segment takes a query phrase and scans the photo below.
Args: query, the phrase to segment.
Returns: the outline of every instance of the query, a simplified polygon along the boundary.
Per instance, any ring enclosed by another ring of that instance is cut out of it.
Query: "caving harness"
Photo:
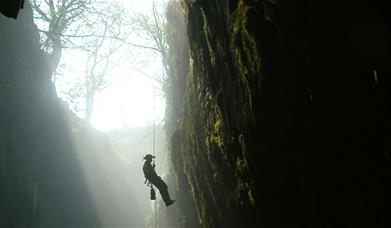
[[[146,178],[144,184],[145,184],[150,187],[150,200],[156,200],[156,196],[155,189],[154,185],[149,181]],[[153,162],[153,167],[155,167],[155,162]]]

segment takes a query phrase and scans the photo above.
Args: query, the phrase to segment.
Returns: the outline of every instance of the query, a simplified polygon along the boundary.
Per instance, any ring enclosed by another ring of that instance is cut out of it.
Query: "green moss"
[[[254,124],[253,98],[258,89],[261,61],[258,54],[257,47],[253,34],[249,31],[247,18],[252,9],[246,5],[247,1],[240,0],[233,14],[229,15],[223,9],[229,3],[221,1],[192,1],[188,0],[184,3],[188,22],[188,27],[190,42],[190,49],[189,70],[186,76],[186,85],[182,93],[177,95],[182,98],[182,109],[178,118],[182,124],[178,127],[181,133],[181,147],[180,154],[176,155],[178,160],[183,159],[183,166],[180,170],[176,170],[187,183],[190,194],[194,201],[200,223],[206,227],[223,227],[230,224],[232,220],[237,218],[225,217],[233,214],[229,211],[233,208],[240,208],[238,197],[248,206],[255,206],[255,189],[250,185],[251,179],[251,174],[248,162],[248,149],[246,144],[248,135],[244,136]],[[184,187],[180,186],[182,193]]]
[[[237,158],[236,163],[236,171],[240,174],[244,174],[245,172],[244,170],[247,168],[246,163],[242,158],[241,160],[238,156]]]
[[[255,119],[254,114],[253,102],[254,90],[260,90],[260,85],[259,83],[262,78],[257,78],[261,76],[261,60],[258,51],[257,44],[253,34],[247,29],[249,21],[247,21],[248,15],[254,9],[248,6],[242,1],[240,1],[237,8],[232,15],[232,23],[231,27],[232,33],[231,48],[234,52],[235,59],[237,64],[238,74],[241,86],[242,106],[242,114],[246,120],[254,124]]]
[[[216,57],[213,49],[213,45],[211,43],[211,33],[208,25],[208,21],[205,15],[205,13],[203,9],[201,9],[201,13],[203,20],[203,29],[204,37],[205,37],[208,49],[208,50],[210,57],[211,64],[214,65],[216,64]]]
[[[217,119],[219,120],[216,120],[213,126],[213,129],[215,133],[219,132],[221,128],[222,124],[222,120],[221,119]]]
[[[249,188],[248,193],[249,202],[250,202],[252,206],[255,206],[255,197],[254,197],[252,192]]]

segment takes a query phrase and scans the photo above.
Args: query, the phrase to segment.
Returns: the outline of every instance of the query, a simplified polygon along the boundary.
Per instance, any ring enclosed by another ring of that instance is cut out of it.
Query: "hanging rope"
[[[154,87],[153,96],[153,149],[153,156],[155,156],[155,152],[156,148],[155,146],[156,128],[156,124],[155,120],[156,118],[155,114],[156,110],[155,109],[155,104],[156,90]],[[154,204],[155,222],[155,228],[159,227],[158,226],[158,222],[157,205],[157,201],[155,200]],[[155,161],[153,161],[153,167],[155,167]]]

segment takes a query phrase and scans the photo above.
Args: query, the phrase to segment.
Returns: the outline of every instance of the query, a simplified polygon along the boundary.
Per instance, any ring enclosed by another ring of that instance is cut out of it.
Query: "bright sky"
[[[154,87],[142,76],[137,74],[137,72],[128,72],[131,74],[117,79],[112,80],[111,85],[101,93],[97,94],[95,102],[95,106],[91,122],[97,128],[101,130],[110,130],[124,127],[124,122],[129,127],[135,127],[151,125],[153,123],[154,115],[154,93],[156,93],[155,100],[155,121],[161,121],[164,116],[164,99],[157,95],[158,91],[154,91]]]
[[[138,56],[118,57],[113,61],[114,67],[106,77],[109,81],[108,86],[96,95],[94,107],[91,122],[94,127],[100,130],[105,131],[127,127],[137,127],[151,125],[154,119],[157,123],[161,122],[164,117],[165,106],[164,99],[161,95],[157,83],[147,77],[142,73],[132,68],[132,59],[141,59],[148,57],[143,55],[143,50],[137,50],[132,54]],[[64,76],[57,80],[56,86],[59,96],[63,96],[61,91],[67,88],[67,84],[71,84],[76,80],[81,80],[81,76],[84,71],[86,56],[79,52],[72,50],[63,50],[62,63],[65,63],[67,70],[64,71]],[[128,7],[129,12],[146,12],[151,9],[152,4],[152,0],[111,0],[121,2]],[[156,75],[156,72],[161,72],[162,67],[159,56],[152,57],[153,63],[146,66],[140,70],[149,75]],[[135,38],[130,38],[129,42],[137,43],[142,45],[139,40],[131,40]],[[129,53],[121,53],[118,55],[132,55]],[[84,113],[79,113],[80,117],[84,118]],[[124,46],[125,51],[129,47]],[[152,56],[149,52],[149,60]],[[154,100],[154,92],[156,95]]]

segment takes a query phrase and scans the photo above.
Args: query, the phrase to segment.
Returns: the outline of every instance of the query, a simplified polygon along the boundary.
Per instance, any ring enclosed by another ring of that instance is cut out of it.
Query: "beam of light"
[[[165,109],[164,97],[155,96],[155,113],[153,113],[154,89],[159,86],[136,70],[125,66],[130,63],[121,60],[124,59],[120,56],[113,59],[115,67],[107,74],[108,82],[107,87],[97,92],[91,122],[93,127],[104,132],[84,130],[77,127],[73,121],[69,121],[75,156],[81,168],[83,177],[94,205],[99,221],[99,227],[144,227],[146,217],[151,216],[153,208],[149,199],[149,188],[144,185],[144,177],[142,172],[143,156],[147,153],[152,153],[152,125],[154,121],[158,124],[163,121]],[[65,96],[63,92],[75,83],[83,83],[83,75],[86,58],[85,54],[72,50],[63,50],[62,63],[66,63],[62,78],[56,82],[58,96]],[[122,1],[130,8],[142,7],[141,11],[149,11],[152,0]],[[156,61],[147,67],[150,74],[160,73],[162,68],[161,62]],[[161,148],[165,146],[162,127],[157,138],[162,140],[158,146],[157,158],[165,152]],[[79,117],[83,119],[83,112],[75,112]],[[158,172],[165,168],[158,166]],[[157,193],[158,201],[161,196]],[[142,56],[138,56],[134,58],[144,58]],[[142,55],[143,51],[138,52]]]
[[[153,94],[154,86],[148,83],[140,76],[138,77],[133,75],[132,77],[124,77],[111,83],[112,85],[97,95],[93,116],[91,121],[93,126],[100,130],[106,131],[116,129],[120,129],[132,127],[139,127],[152,125],[154,118],[157,122],[161,122],[164,116],[164,110],[165,108],[164,99],[160,97],[156,97],[156,106],[155,115],[153,112]]]
[[[144,179],[142,172],[142,156],[146,151],[142,148],[148,146],[148,142],[143,135],[131,135],[118,133],[114,138],[118,142],[112,142],[105,135],[98,132],[88,132],[78,131],[74,128],[70,135],[73,143],[73,151],[81,169],[81,173],[88,189],[87,189],[93,203],[99,226],[104,227],[144,227],[145,223],[144,218],[152,212],[149,206],[149,188],[143,185]],[[138,142],[141,148],[126,148],[127,145],[137,145]],[[69,125],[74,124],[70,120]]]

